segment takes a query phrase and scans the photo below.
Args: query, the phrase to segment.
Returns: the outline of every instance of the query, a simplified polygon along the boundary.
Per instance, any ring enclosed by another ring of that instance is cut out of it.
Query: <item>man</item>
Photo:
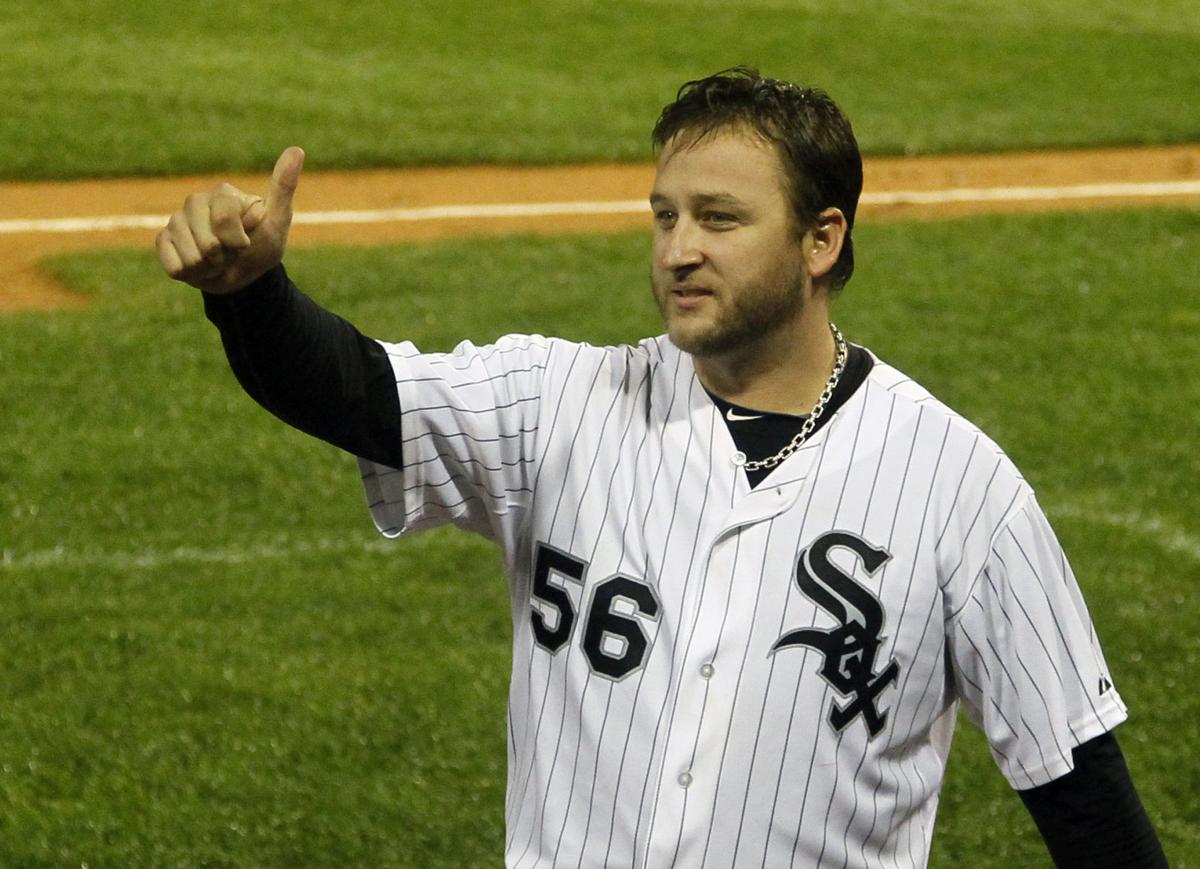
[[[924,866],[957,705],[984,729],[1003,775],[1020,791],[1060,866],[1166,865],[1110,730],[1125,718],[1075,580],[1029,486],[995,444],[904,375],[846,339],[829,321],[830,299],[853,274],[851,234],[861,183],[861,160],[849,123],[825,94],[735,69],[685,86],[657,124],[652,288],[668,334],[629,346],[601,348],[537,336],[508,336],[485,348],[464,343],[447,355],[371,341],[297,292],[280,265],[303,155],[291,148],[281,156],[265,201],[226,186],[189,198],[158,238],[159,257],[169,275],[199,287],[243,388],[282,419],[359,455],[372,516],[387,536],[451,521],[495,540],[504,551],[514,609],[506,857],[508,866]]]

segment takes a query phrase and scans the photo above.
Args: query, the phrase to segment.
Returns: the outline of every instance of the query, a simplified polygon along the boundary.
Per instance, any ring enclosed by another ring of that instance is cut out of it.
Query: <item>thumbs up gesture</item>
[[[241,289],[282,261],[293,214],[293,201],[305,155],[299,147],[290,147],[283,152],[275,165],[266,198],[246,193],[225,182],[207,192],[188,195],[182,208],[171,216],[165,228],[158,233],[156,244],[160,263],[167,275],[211,294],[229,294]]]

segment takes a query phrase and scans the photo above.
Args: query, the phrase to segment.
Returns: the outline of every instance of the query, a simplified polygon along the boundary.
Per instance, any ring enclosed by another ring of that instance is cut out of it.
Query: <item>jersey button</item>
[[[705,663],[699,668],[699,672],[702,678],[709,679],[713,676],[715,669],[711,663]]]
[[[677,780],[679,785],[684,788],[688,788],[693,781],[693,777],[690,772],[684,771],[679,775]]]
[[[741,451],[735,451],[731,457],[732,464],[739,467],[745,465],[747,461],[747,457],[745,453]]]

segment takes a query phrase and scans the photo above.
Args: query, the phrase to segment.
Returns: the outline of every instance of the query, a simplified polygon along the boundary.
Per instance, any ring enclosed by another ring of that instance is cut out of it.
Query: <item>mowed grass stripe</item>
[[[301,141],[340,167],[493,163],[547,164],[648,158],[650,124],[682,82],[741,63],[826,88],[845,107],[868,153],[946,153],[1117,144],[1196,141],[1200,128],[1189,94],[1200,92],[1200,28],[1192,0],[1131,4],[1122,0],[1045,0],[999,5],[989,0],[931,4],[907,0],[829,5],[812,1],[746,0],[736,4],[674,0],[535,0],[492,4],[447,0],[434,6],[362,0],[351,7],[301,0],[288,5],[286,28],[272,5],[222,2],[193,5],[143,0],[133,16],[119,0],[64,0],[41,4],[8,2],[13,14],[0,15],[0,82],[0,178],[175,175],[230,167],[267,169],[285,144]]]

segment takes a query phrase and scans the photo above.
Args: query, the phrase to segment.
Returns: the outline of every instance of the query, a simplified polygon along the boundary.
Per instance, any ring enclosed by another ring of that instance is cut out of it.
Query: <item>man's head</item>
[[[685,85],[676,101],[665,109],[654,132],[660,150],[650,202],[654,213],[654,251],[651,270],[652,289],[673,344],[701,360],[725,360],[724,366],[792,365],[797,354],[825,351],[829,297],[847,280],[852,269],[848,236],[860,186],[861,164],[849,125],[829,99],[786,83],[764,79],[749,71],[737,70]]]
[[[796,222],[797,237],[813,226],[822,210],[835,207],[844,215],[846,228],[839,259],[826,278],[830,291],[837,291],[850,279],[854,266],[851,232],[862,184],[862,161],[850,123],[835,103],[824,92],[761,76],[756,71],[740,67],[682,85],[675,101],[664,108],[652,134],[655,147],[661,150],[675,139],[695,144],[715,134],[736,131],[747,133],[773,145],[787,181],[787,190]]]

